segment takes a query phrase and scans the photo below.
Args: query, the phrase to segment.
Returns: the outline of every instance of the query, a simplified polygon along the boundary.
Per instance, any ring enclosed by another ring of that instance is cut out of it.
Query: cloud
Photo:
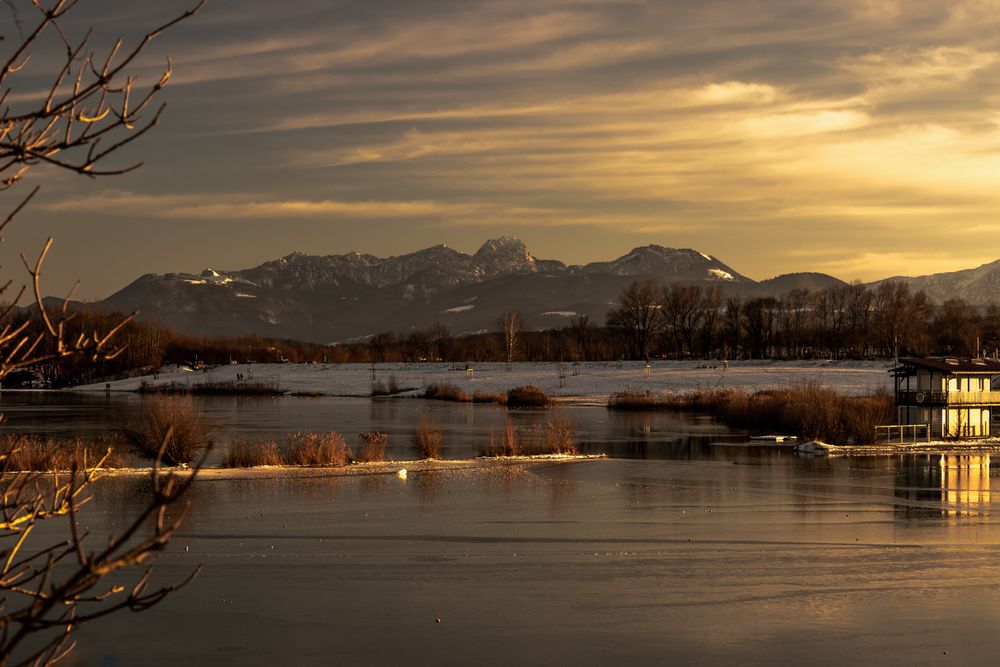
[[[554,239],[570,227],[664,243],[683,242],[716,254],[727,243],[772,265],[781,253],[789,257],[803,239],[820,246],[852,241],[854,254],[824,259],[831,270],[860,271],[865,260],[881,271],[922,255],[919,247],[953,246],[950,255],[925,251],[927,265],[949,266],[975,256],[982,240],[954,239],[954,227],[994,234],[1000,197],[994,176],[1000,172],[1000,50],[995,41],[1000,15],[993,0],[776,0],[768,3],[570,0],[489,0],[367,3],[302,0],[287,17],[274,3],[249,0],[238,9],[206,7],[207,27],[194,23],[177,59],[168,116],[154,135],[166,148],[127,184],[132,191],[63,199],[46,210],[181,220],[409,220],[415,236],[428,228],[528,228]],[[219,195],[197,195],[210,184]]]
[[[358,201],[318,200],[270,200],[250,195],[205,195],[143,194],[126,191],[108,190],[96,195],[72,198],[41,205],[39,209],[56,213],[96,213],[124,216],[138,216],[165,219],[247,220],[313,217],[346,218],[357,219],[427,217],[447,215],[471,215],[481,210],[481,206],[475,204],[449,203],[430,201]]]

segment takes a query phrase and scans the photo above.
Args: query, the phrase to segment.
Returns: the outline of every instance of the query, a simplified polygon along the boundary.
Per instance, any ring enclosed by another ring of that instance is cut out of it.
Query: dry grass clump
[[[505,457],[559,454],[574,455],[578,452],[573,437],[573,426],[571,421],[561,416],[556,416],[549,421],[544,428],[537,427],[530,429],[527,433],[513,426],[512,421],[508,419],[503,430],[498,433],[491,430],[488,443],[481,451],[481,455],[487,457]]]
[[[892,397],[884,392],[858,397],[842,395],[831,389],[814,383],[805,383],[794,387],[764,390],[753,393],[731,389],[704,389],[676,394],[661,394],[649,399],[642,395],[624,393],[612,395],[608,408],[623,409],[678,408],[707,411],[721,418],[732,427],[787,433],[809,440],[820,440],[834,444],[866,444],[874,441],[876,425],[894,423],[896,416]]]
[[[388,436],[386,433],[372,431],[359,434],[359,438],[361,442],[361,447],[357,456],[356,461],[361,463],[372,462],[381,462],[385,460],[385,452],[388,441]]]
[[[522,447],[521,443],[522,435],[519,429],[515,428],[511,420],[508,419],[503,430],[498,435],[491,429],[488,443],[485,448],[481,449],[481,455],[488,457],[517,456],[521,454]]]
[[[282,457],[283,461],[286,465],[300,466],[340,466],[345,465],[351,460],[351,452],[342,436],[334,431],[324,434],[308,433],[310,434],[297,433],[288,437]]]
[[[451,384],[445,383],[437,383],[429,385],[425,390],[423,398],[456,402],[468,402],[472,399],[468,393]]]
[[[417,449],[424,458],[432,459],[436,459],[440,457],[441,449],[443,438],[442,431],[438,425],[425,416],[420,421],[416,428],[413,439],[414,444]]]
[[[518,387],[508,390],[506,397],[506,404],[510,407],[544,407],[548,405],[550,401],[549,397],[543,390],[538,387],[527,385],[529,386]]]
[[[185,464],[192,461],[197,451],[212,444],[212,430],[194,406],[192,400],[186,397],[158,397],[144,399],[139,419],[123,429],[123,434],[127,442],[133,446],[146,456],[155,458],[166,441],[162,459],[165,463],[175,465]]]
[[[13,471],[25,471],[46,472],[93,468],[98,465],[103,468],[129,468],[133,462],[127,447],[121,437],[116,434],[98,436],[90,440],[79,438],[60,440],[25,434],[4,434],[0,439],[0,464]]]
[[[251,441],[241,436],[230,443],[223,460],[223,467],[232,468],[244,468],[264,466],[276,466],[281,465],[285,462],[279,451],[277,443],[273,441]]]
[[[556,416],[547,424],[544,436],[543,444],[544,454],[557,454],[576,455],[577,449],[573,437],[573,426],[570,420],[561,416]]]

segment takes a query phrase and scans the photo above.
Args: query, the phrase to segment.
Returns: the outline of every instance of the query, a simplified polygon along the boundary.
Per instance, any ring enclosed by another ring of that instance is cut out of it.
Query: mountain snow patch
[[[441,313],[457,313],[469,311],[474,309],[476,305],[464,305],[446,309]]]
[[[708,269],[709,276],[719,280],[730,281],[734,281],[734,277],[728,272],[721,269],[714,268]]]
[[[712,261],[713,261],[713,258],[710,256],[702,252],[699,252],[699,254],[707,260]]]

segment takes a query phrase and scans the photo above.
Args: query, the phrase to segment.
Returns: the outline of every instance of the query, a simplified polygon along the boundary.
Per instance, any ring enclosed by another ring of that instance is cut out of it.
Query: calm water
[[[285,438],[289,433],[339,431],[353,445],[359,432],[374,430],[389,433],[389,452],[396,461],[418,458],[411,444],[414,429],[424,415],[441,426],[444,438],[443,458],[464,458],[477,455],[489,440],[491,432],[499,433],[509,416],[517,427],[526,431],[543,426],[557,412],[573,422],[579,449],[584,453],[605,453],[617,457],[640,458],[702,458],[715,456],[713,449],[726,442],[747,442],[746,432],[730,429],[706,416],[677,413],[617,413],[600,406],[575,406],[549,410],[508,410],[503,406],[453,403],[412,399],[379,400],[331,397],[306,398],[298,397],[195,397],[194,405],[215,428],[220,445],[214,460],[221,458],[223,448],[233,436],[242,435],[252,438]],[[86,394],[7,391],[0,393],[0,406],[7,430],[60,436],[95,434],[118,428],[139,417],[142,399],[133,394]]]
[[[194,488],[192,514],[156,569],[163,580],[177,580],[200,562],[206,569],[195,583],[149,613],[117,615],[83,630],[71,664],[88,665],[643,664],[717,665],[994,664],[1000,649],[1000,525],[992,509],[1000,484],[988,457],[917,456],[858,460],[804,458],[776,448],[709,444],[721,436],[740,437],[703,420],[611,415],[594,408],[572,408],[567,410],[590,446],[614,445],[639,458],[508,465],[469,469],[337,477],[325,474],[295,479],[276,473],[255,479],[203,480]],[[420,401],[384,404],[278,403],[216,408],[216,415],[240,414],[240,426],[276,429],[265,413],[333,415],[360,429],[374,423],[404,433]],[[104,479],[83,520],[94,536],[120,528],[137,509],[144,480]],[[450,434],[472,433],[505,415],[501,410],[431,405]],[[65,409],[82,413],[105,409],[90,403]]]

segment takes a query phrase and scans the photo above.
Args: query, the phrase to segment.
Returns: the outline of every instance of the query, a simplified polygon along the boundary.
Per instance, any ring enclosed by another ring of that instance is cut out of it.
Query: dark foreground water
[[[119,614],[84,628],[69,665],[351,665],[670,664],[687,665],[994,664],[1000,652],[1000,516],[993,511],[995,478],[988,458],[924,456],[856,460],[803,458],[785,448],[748,446],[747,436],[697,415],[608,413],[603,407],[562,408],[574,423],[581,449],[622,458],[419,472],[338,476],[318,471],[303,479],[278,472],[242,479],[205,479],[194,486],[192,514],[156,567],[159,581],[179,581],[198,563],[206,568],[194,583],[149,612]],[[408,438],[420,417],[427,414],[443,426],[446,457],[469,456],[509,417],[521,428],[541,425],[552,413],[407,400],[201,399],[197,405],[216,423],[222,441],[236,433],[275,438],[294,431],[386,431],[395,459],[414,457]],[[137,397],[15,395],[5,392],[1,399],[9,429],[53,434],[92,433],[115,428],[139,409]],[[135,478],[102,479],[81,521],[95,537],[120,529],[138,511],[146,481]],[[58,538],[62,527],[46,527],[49,539]]]
[[[840,664],[993,664],[1000,651],[1000,524],[995,520],[989,458],[914,457],[863,461],[721,456],[715,460],[600,460],[412,473],[405,480],[393,475],[205,481],[196,486],[196,507],[173,547],[158,563],[160,577],[179,578],[198,562],[206,566],[197,582],[148,613],[119,615],[82,631],[74,665],[673,664],[835,665]],[[123,521],[135,507],[137,481],[107,479],[87,520],[97,533]]]

